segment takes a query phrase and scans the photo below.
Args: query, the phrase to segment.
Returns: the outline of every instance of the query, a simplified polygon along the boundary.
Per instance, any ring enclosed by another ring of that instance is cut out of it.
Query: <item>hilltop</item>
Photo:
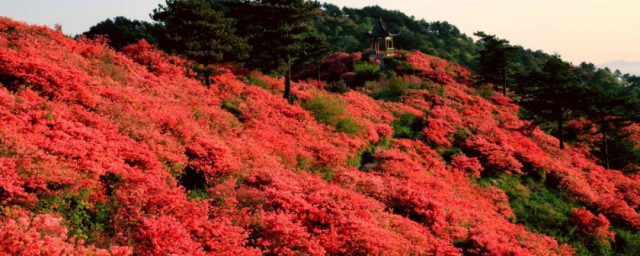
[[[101,40],[71,39],[57,31],[0,17],[0,207],[0,253],[16,255],[63,254],[118,255],[256,255],[260,254],[281,255],[459,255],[569,255],[575,253],[631,253],[638,248],[640,176],[601,168],[585,148],[577,147],[557,148],[558,140],[518,117],[519,107],[509,98],[470,85],[472,75],[466,68],[417,51],[402,53],[392,65],[398,76],[385,75],[360,54],[335,53],[322,64],[325,73],[360,85],[305,80],[291,85],[296,102],[291,106],[282,96],[284,80],[230,65],[217,65],[209,88],[190,70],[191,62],[162,52],[142,40],[117,52]]]

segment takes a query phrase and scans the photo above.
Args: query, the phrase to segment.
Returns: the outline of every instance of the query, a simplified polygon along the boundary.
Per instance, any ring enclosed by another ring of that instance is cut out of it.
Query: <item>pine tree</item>
[[[302,0],[250,0],[240,1],[236,0],[223,2],[231,9],[229,15],[237,19],[239,33],[245,36],[253,47],[251,54],[252,58],[246,63],[248,67],[255,68],[267,72],[273,72],[285,75],[285,89],[283,97],[292,105],[293,99],[291,92],[291,82],[292,66],[295,61],[305,58],[305,51],[310,52],[309,47],[314,45],[308,45],[314,23],[314,17],[320,15],[320,3]]]
[[[208,65],[221,61],[235,61],[247,58],[250,47],[244,39],[235,34],[234,20],[229,18],[224,17],[223,13],[214,9],[213,2],[208,0],[167,0],[165,5],[160,5],[151,15],[153,19],[164,24],[169,42],[168,48],[177,53],[182,54],[191,59],[196,61],[201,64],[205,77],[206,85],[210,84],[210,77],[211,70]]]
[[[591,121],[598,125],[599,131],[602,137],[602,142],[601,149],[599,153],[605,167],[610,169],[611,165],[610,144],[611,136],[615,134],[621,134],[621,129],[634,123],[640,121],[640,103],[635,92],[633,86],[623,86],[614,74],[607,69],[599,69],[593,73],[586,73],[591,76],[584,79],[588,81],[588,92],[584,100],[585,109],[583,114]],[[615,164],[620,167],[620,162]],[[621,138],[613,138],[618,140]]]
[[[473,35],[480,37],[479,43],[481,47],[477,61],[477,70],[480,76],[480,82],[485,83],[492,83],[501,86],[503,95],[506,95],[506,91],[508,84],[510,68],[517,48],[510,46],[508,40],[500,39],[493,35],[488,35],[483,32],[477,32]]]
[[[582,94],[583,86],[575,75],[573,67],[568,63],[561,60],[559,56],[554,56],[545,63],[541,71],[532,73],[527,76],[528,85],[520,87],[520,91],[522,99],[521,104],[528,111],[533,114],[535,119],[541,123],[547,120],[554,120],[556,127],[556,135],[559,140],[559,148],[564,149],[564,127],[565,123],[573,112],[578,111],[581,105],[579,101]]]

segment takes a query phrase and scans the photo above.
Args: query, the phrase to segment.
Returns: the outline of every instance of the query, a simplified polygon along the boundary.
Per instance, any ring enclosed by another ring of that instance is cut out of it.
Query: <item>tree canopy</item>
[[[301,0],[287,1],[281,0],[235,1],[222,1],[230,10],[227,15],[237,20],[238,33],[245,37],[253,48],[250,53],[252,57],[246,62],[246,66],[266,72],[273,72],[284,74],[286,79],[284,97],[292,103],[291,86],[291,77],[293,61],[309,58],[308,53],[315,52],[314,47],[322,45],[322,37],[313,34],[314,18],[320,15],[320,5],[316,2]]]
[[[516,52],[516,48],[509,45],[509,41],[504,39],[500,39],[493,35],[488,35],[483,32],[478,32],[474,34],[479,37],[478,43],[480,47],[477,60],[477,70],[480,76],[480,82],[487,83],[491,83],[501,86],[502,93],[506,96],[506,92],[508,84],[511,79],[511,70],[514,56]]]
[[[234,20],[226,17],[221,11],[214,9],[213,2],[206,0],[167,0],[165,5],[161,5],[153,11],[152,16],[153,19],[163,24],[169,41],[167,48],[184,55],[203,64],[209,64],[219,61],[232,61],[246,59],[250,48],[245,39],[236,35],[234,25]]]
[[[93,26],[87,31],[82,34],[89,38],[95,38],[98,36],[106,36],[109,42],[109,45],[116,49],[120,49],[125,46],[137,42],[142,39],[143,39],[152,44],[158,44],[158,36],[161,36],[164,28],[159,24],[155,24],[144,21],[132,20],[121,16],[119,16],[112,19],[106,19]]]

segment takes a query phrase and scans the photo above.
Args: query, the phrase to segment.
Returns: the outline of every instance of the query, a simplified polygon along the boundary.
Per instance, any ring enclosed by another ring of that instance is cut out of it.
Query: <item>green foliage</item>
[[[236,100],[231,99],[227,99],[222,101],[222,109],[226,110],[232,114],[241,121],[243,120],[243,114],[240,108],[240,104],[241,103]]]
[[[210,199],[213,197],[209,194],[208,194],[207,190],[203,188],[195,188],[197,189],[188,190],[187,193],[188,198],[194,200],[205,200]]]
[[[456,131],[453,137],[453,145],[462,145],[471,135],[470,131],[467,128],[460,126],[456,128]]]
[[[394,130],[393,137],[396,138],[405,138],[412,139],[417,137],[422,131],[425,125],[423,120],[419,117],[411,113],[407,112],[399,113],[395,115],[396,119],[391,124]]]
[[[354,67],[354,72],[356,75],[354,81],[354,86],[358,87],[363,86],[369,81],[375,81],[379,79],[381,75],[380,70],[380,65],[378,64],[367,62],[358,62]]]
[[[184,165],[180,163],[165,163],[163,169],[169,172],[174,178],[178,178],[182,172],[183,168],[184,170]]]
[[[226,15],[237,20],[236,26],[238,33],[246,39],[253,48],[250,53],[251,57],[246,63],[247,67],[260,70],[264,72],[285,75],[285,86],[283,97],[292,105],[294,101],[291,91],[292,70],[295,63],[306,63],[310,60],[318,62],[321,56],[325,54],[327,46],[323,35],[314,32],[314,18],[320,13],[320,3],[313,1],[300,0],[284,1],[262,1],[252,0],[248,1],[234,0],[222,2],[228,9]]]
[[[495,93],[492,87],[488,84],[485,84],[478,86],[475,90],[478,96],[479,95],[481,97],[485,99],[489,99],[494,96]]]
[[[248,1],[230,0],[222,2],[226,10],[226,16],[236,20],[235,27],[239,35],[247,39],[252,48],[250,53],[251,57],[246,63],[247,67],[261,70],[266,73],[287,74],[292,61],[305,57],[305,53],[317,52],[314,47],[321,47],[323,43],[322,36],[313,33],[314,25],[313,20],[319,13],[319,3],[301,0],[289,1]]]
[[[297,171],[307,171],[314,174],[318,175],[323,178],[327,182],[332,180],[335,175],[332,167],[322,164],[314,164],[311,158],[299,155],[296,158],[297,165],[296,167]]]
[[[507,84],[511,77],[511,70],[513,61],[517,48],[510,46],[508,40],[500,39],[493,35],[488,35],[482,32],[478,32],[473,35],[480,37],[478,43],[481,49],[477,59],[477,70],[480,76],[480,83],[491,83],[501,86],[503,94],[506,95]]]
[[[320,172],[322,179],[328,182],[332,180],[334,178],[335,174],[333,170],[331,169],[326,169],[321,172]]]
[[[250,47],[243,38],[237,36],[233,27],[234,21],[223,16],[222,12],[215,10],[211,1],[205,0],[166,0],[165,5],[161,5],[153,11],[151,17],[164,25],[168,41],[167,48],[176,52],[184,55],[206,66],[215,62],[224,60],[229,61],[239,60],[247,58]]]
[[[351,157],[347,160],[347,164],[354,167],[359,168],[362,166],[362,156],[360,152],[358,152],[358,153]]]
[[[410,64],[407,60],[395,58],[388,58],[386,59],[385,60],[385,65],[389,70],[393,70],[399,76],[412,75],[416,75],[420,73],[420,71],[415,69],[412,64]]]
[[[198,109],[194,111],[193,117],[196,121],[201,119],[203,115],[203,112],[200,110]]]
[[[357,134],[361,132],[364,127],[351,117],[347,116],[343,116],[344,111],[347,103],[341,100],[342,99],[332,97],[329,95],[316,94],[310,99],[301,105],[307,110],[312,111],[316,120],[335,127],[337,132],[343,132],[349,134]]]
[[[374,155],[376,150],[379,146],[374,144],[368,147],[366,147],[362,149],[356,154],[351,158],[348,160],[348,164],[361,170],[367,170],[369,165],[370,166],[375,164],[375,159]]]
[[[268,89],[267,86],[268,86],[267,82],[266,82],[250,74],[243,78],[243,81],[245,84],[258,86],[264,89]]]
[[[569,220],[573,213],[571,209],[581,207],[578,203],[570,199],[560,190],[549,186],[550,182],[547,177],[546,173],[542,171],[536,175],[522,176],[524,175],[503,175],[496,177],[482,178],[477,181],[480,185],[485,186],[491,185],[501,189],[507,194],[511,208],[516,216],[514,222],[524,225],[527,230],[537,233],[548,235],[553,237],[562,243],[567,243],[578,250],[576,255],[612,255],[612,249],[610,244],[589,240],[582,239],[576,232],[576,226]],[[638,248],[631,246],[629,250],[635,250]],[[639,244],[634,241],[628,241],[632,244]],[[627,239],[635,236],[628,234]],[[626,249],[622,248],[619,250],[623,251]]]
[[[456,147],[449,147],[451,148],[447,148],[439,152],[440,154],[447,163],[450,164],[454,156],[462,154],[462,150],[460,148]]]
[[[346,107],[346,103],[338,98],[331,97],[327,95],[316,94],[302,105],[305,109],[313,112],[315,119],[322,122],[326,124],[331,124],[337,122],[337,117],[343,113]]]
[[[127,45],[135,43],[143,39],[152,44],[157,45],[163,40],[164,28],[161,24],[153,24],[145,21],[131,20],[121,16],[119,16],[112,19],[106,19],[93,26],[87,31],[83,33],[85,37],[94,39],[100,36],[106,36],[108,39],[108,44],[115,49],[120,49]]]
[[[473,65],[476,46],[471,38],[460,32],[458,28],[446,22],[428,22],[410,17],[398,11],[386,10],[378,6],[371,6],[360,9],[356,8],[345,8],[341,9],[331,4],[323,4],[323,18],[316,21],[316,27],[318,31],[326,36],[332,51],[356,52],[369,47],[369,40],[365,35],[373,28],[374,20],[381,17],[392,32],[401,32],[394,39],[394,45],[397,49],[412,50],[417,50],[449,60],[469,67]]]
[[[610,135],[608,142],[607,148],[609,156],[609,167],[613,169],[621,170],[627,173],[638,173],[638,166],[640,166],[640,150],[639,145],[627,139],[627,135],[617,129],[618,131]],[[593,150],[594,154],[604,161],[607,156],[604,153],[602,147]]]
[[[344,81],[340,80],[340,81],[329,83],[325,85],[324,89],[331,92],[338,93],[342,94],[347,92],[351,90],[350,89]]]
[[[336,131],[354,135],[360,133],[365,127],[362,125],[356,120],[350,117],[345,117],[338,119],[335,125]]]
[[[587,76],[581,77],[588,85],[585,89],[585,94],[578,96],[580,105],[579,112],[596,125],[602,137],[601,149],[594,150],[600,158],[602,163],[606,168],[617,167],[621,167],[627,164],[633,164],[639,161],[636,159],[632,160],[636,154],[631,146],[622,142],[625,134],[623,128],[640,121],[640,102],[638,99],[639,94],[637,88],[621,83],[620,76],[612,73],[608,68],[595,70]],[[582,75],[587,72],[581,72]]]
[[[297,165],[297,169],[300,170],[308,170],[312,168],[312,160],[307,157],[306,157],[299,155],[296,157]]]
[[[388,139],[382,139],[376,143],[371,143],[366,147],[362,148],[352,157],[348,159],[348,164],[359,169],[363,171],[367,171],[376,166],[377,164],[375,157],[375,152],[380,149],[384,150],[388,149],[392,147],[392,141]]]
[[[41,107],[42,109],[47,111],[47,113],[45,117],[45,120],[52,122],[56,120],[55,119],[53,115],[53,110],[51,106],[44,104]]]
[[[616,234],[616,240],[614,244],[613,249],[616,255],[640,255],[640,233],[619,228],[614,228],[613,230]]]
[[[370,77],[374,77],[379,74],[380,70],[380,65],[378,64],[367,62],[358,62],[354,67],[354,72],[361,75]]]
[[[80,193],[77,195],[68,195],[63,193],[61,194],[42,197],[34,208],[35,212],[41,212],[48,213],[57,212],[61,214],[67,222],[70,230],[68,234],[76,236],[76,239],[82,239],[88,242],[98,239],[97,235],[103,233],[108,232],[113,227],[111,210],[113,206],[108,203],[97,203],[92,205],[86,201],[87,196]]]
[[[371,96],[375,99],[391,101],[400,101],[402,97],[409,93],[410,89],[408,85],[394,75],[393,74],[381,79],[376,82],[370,82],[365,86],[373,92]]]

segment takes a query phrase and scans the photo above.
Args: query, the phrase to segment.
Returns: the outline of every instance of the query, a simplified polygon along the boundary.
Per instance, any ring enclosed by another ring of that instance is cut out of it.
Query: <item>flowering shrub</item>
[[[475,178],[480,178],[481,173],[484,168],[481,164],[477,158],[470,158],[462,155],[458,155],[453,157],[451,164],[452,169],[472,174],[470,175]]]
[[[592,213],[583,207],[573,209],[573,215],[570,220],[577,226],[579,232],[583,235],[587,237],[593,237],[602,243],[609,243],[609,241],[614,241],[615,233],[609,230],[610,224],[609,220],[604,216],[600,213],[597,217]]]
[[[470,82],[471,74],[465,69],[457,65],[453,65],[445,60],[432,56],[426,55],[417,51],[407,55],[407,61],[417,69],[422,71],[422,76],[432,81],[443,84],[449,84],[455,82],[462,83],[466,83]]]
[[[313,79],[318,79],[319,76],[322,81],[334,82],[339,80],[344,73],[352,72],[357,61],[361,60],[363,54],[359,53],[350,54],[342,52],[337,52],[327,57],[320,65],[319,70],[317,65],[310,65],[294,77],[296,80]]]

